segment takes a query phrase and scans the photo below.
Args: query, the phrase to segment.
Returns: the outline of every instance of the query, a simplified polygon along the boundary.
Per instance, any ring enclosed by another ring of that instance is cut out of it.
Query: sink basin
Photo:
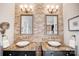
[[[16,43],[16,46],[20,47],[24,47],[28,45],[29,44],[31,43],[28,41],[20,41]]]
[[[57,41],[48,41],[48,44],[54,47],[57,47],[61,45],[61,43]]]

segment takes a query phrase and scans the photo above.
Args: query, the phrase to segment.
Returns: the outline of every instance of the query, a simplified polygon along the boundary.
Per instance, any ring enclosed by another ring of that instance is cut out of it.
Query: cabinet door
[[[44,51],[43,54],[45,56],[75,56],[75,52],[73,51]]]
[[[46,51],[48,52],[44,52],[43,55],[46,56],[64,56],[63,52],[56,51],[58,52],[54,51]]]
[[[36,56],[36,52],[34,51],[4,51],[3,54],[3,56]]]

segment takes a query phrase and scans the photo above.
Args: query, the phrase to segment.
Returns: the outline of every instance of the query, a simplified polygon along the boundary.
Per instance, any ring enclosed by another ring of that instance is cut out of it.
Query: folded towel
[[[72,38],[69,42],[69,46],[73,48],[75,48],[75,40],[73,39]]]

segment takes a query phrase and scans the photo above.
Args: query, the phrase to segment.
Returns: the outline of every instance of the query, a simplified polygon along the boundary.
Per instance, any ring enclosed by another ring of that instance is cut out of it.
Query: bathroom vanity
[[[42,43],[42,50],[41,51],[37,51],[37,43],[32,43],[27,46],[22,48],[17,47],[14,43],[13,45],[9,47],[4,49],[3,54],[5,56],[35,56],[39,55],[40,52],[41,54],[41,56],[75,56],[75,53],[74,49],[70,47],[65,45],[58,47],[54,47],[50,46],[46,43]],[[40,49],[40,48],[39,47],[39,49]]]
[[[19,4],[16,4],[15,7],[15,29],[14,33],[15,37],[15,41],[20,40],[18,39],[24,40],[22,39],[29,40],[31,42],[30,44],[24,47],[17,47],[15,42],[14,44],[13,44],[9,47],[4,49],[3,55],[6,56],[74,56],[75,54],[74,49],[68,46],[61,44],[61,46],[55,47],[51,46],[46,43],[46,41],[53,40],[55,40],[60,41],[64,43],[64,34],[63,30],[64,32],[63,25],[63,15],[62,10],[63,12],[62,6],[64,5],[60,4],[60,7],[57,13],[47,12],[44,10],[44,8],[43,4],[35,4],[34,9],[35,10],[30,13],[24,12],[22,12],[19,8]],[[39,44],[37,43],[42,42],[42,43],[39,47]],[[47,38],[44,40],[42,40],[42,38]],[[36,43],[32,43],[33,42],[38,42]],[[18,12],[19,11],[21,12]],[[44,12],[46,13],[43,13]],[[53,38],[50,38],[51,37]],[[56,42],[55,43],[56,45]]]
[[[43,52],[43,56],[75,56],[75,50],[72,48],[68,46],[64,45],[58,47],[54,47],[47,44],[49,43],[43,43],[42,46]]]
[[[9,47],[4,49],[3,54],[3,56],[36,56],[36,43],[31,43],[25,47],[18,47],[14,44],[13,44]]]

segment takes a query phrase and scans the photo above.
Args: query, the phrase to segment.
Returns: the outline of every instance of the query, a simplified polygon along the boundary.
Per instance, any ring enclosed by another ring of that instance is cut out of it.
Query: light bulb
[[[29,6],[25,5],[24,4],[24,8],[27,8]]]
[[[52,5],[51,8],[54,9],[54,5]]]
[[[28,6],[32,9],[34,7],[31,5]]]
[[[56,5],[56,9],[60,8],[59,7],[59,5]]]
[[[23,5],[20,5],[21,10],[23,7]]]
[[[47,7],[46,5],[47,9],[51,6],[47,5]]]

